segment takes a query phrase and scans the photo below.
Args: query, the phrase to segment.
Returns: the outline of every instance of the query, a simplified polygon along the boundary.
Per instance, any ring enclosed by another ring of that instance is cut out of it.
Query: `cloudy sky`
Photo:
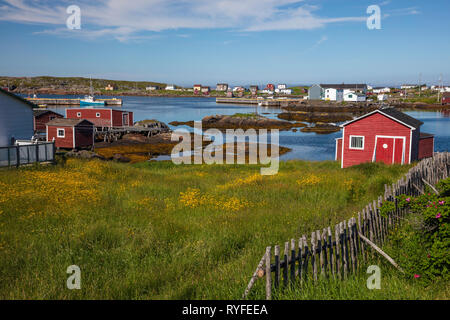
[[[133,80],[151,80],[186,85],[196,83],[213,84],[224,81],[234,84],[281,82],[292,84],[308,84],[318,82],[366,82],[376,84],[399,84],[403,82],[417,82],[420,74],[429,83],[436,82],[440,74],[450,83],[450,37],[449,0],[422,1],[414,0],[236,0],[102,0],[98,1],[0,0],[0,34],[3,40],[0,52],[0,75],[21,76],[49,75],[62,76],[78,76]],[[367,7],[377,4],[381,10],[381,29],[367,29]],[[66,11],[71,4],[81,9],[81,29],[68,29],[65,23],[71,14]]]

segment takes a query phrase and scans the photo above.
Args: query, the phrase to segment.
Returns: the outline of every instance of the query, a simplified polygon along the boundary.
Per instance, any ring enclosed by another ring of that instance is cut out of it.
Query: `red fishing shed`
[[[129,111],[112,109],[108,108],[82,107],[84,108],[70,108],[66,109],[66,118],[75,119],[83,119],[88,120],[93,123],[97,127],[122,127],[133,126],[133,112]]]
[[[341,161],[341,167],[345,168],[365,162],[383,162],[387,164],[408,164],[414,161],[433,156],[434,146],[434,136],[429,134],[421,133],[420,128],[423,123],[412,117],[393,108],[384,108],[366,114],[342,125],[343,131],[343,137],[336,139],[336,160]]]
[[[72,119],[58,118],[48,122],[46,126],[47,141],[55,141],[55,146],[59,148],[77,149],[84,148],[91,148],[94,144],[94,125],[90,121],[81,119]]]

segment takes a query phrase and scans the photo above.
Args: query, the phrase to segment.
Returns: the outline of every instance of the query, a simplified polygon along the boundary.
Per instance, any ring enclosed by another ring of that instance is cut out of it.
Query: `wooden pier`
[[[150,125],[142,126],[116,127],[95,128],[95,139],[102,139],[106,142],[111,142],[119,140],[126,134],[139,134],[144,135],[148,137],[158,134],[168,132],[171,130],[160,123],[155,123]]]
[[[80,105],[80,99],[82,98],[73,99],[75,98],[27,98],[25,99],[37,105]],[[103,99],[97,99],[97,101],[104,101],[106,105],[121,106],[123,103],[122,99],[112,98],[105,99],[101,98]]]

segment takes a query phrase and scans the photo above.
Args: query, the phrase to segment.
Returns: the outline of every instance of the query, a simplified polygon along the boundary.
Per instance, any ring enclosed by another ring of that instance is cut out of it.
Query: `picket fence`
[[[379,248],[387,241],[388,234],[401,223],[408,211],[398,206],[396,197],[400,195],[416,196],[424,193],[426,185],[436,192],[435,185],[441,180],[450,176],[450,153],[444,153],[435,153],[433,157],[422,160],[397,182],[390,186],[385,185],[385,195],[370,203],[355,217],[326,228],[312,232],[310,238],[305,235],[297,239],[292,239],[284,244],[284,250],[282,255],[279,244],[274,246],[274,250],[269,246],[258,265],[243,295],[243,300],[247,297],[252,287],[259,278],[265,278],[265,285],[266,299],[271,300],[273,289],[277,290],[281,285],[285,287],[292,286],[305,281],[312,281],[316,283],[322,279],[330,278],[347,279],[350,273],[356,273],[365,262],[374,257],[375,251],[384,256],[397,268],[402,271],[400,267]],[[395,203],[395,209],[383,216],[379,213],[383,201],[390,201]]]

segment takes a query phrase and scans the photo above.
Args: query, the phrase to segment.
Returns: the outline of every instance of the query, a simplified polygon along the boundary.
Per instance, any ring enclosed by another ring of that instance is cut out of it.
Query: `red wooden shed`
[[[447,92],[443,93],[442,99],[442,103],[443,105],[446,104],[450,104],[450,92]]]
[[[44,109],[33,109],[34,125],[34,129],[35,133],[38,132],[46,132],[46,124],[50,121],[56,118],[63,118],[63,115],[60,114],[50,110]]]
[[[66,109],[66,118],[75,119],[83,119],[88,120],[93,123],[97,127],[124,127],[133,125],[133,112],[129,111],[106,108],[85,107],[83,108],[70,108]]]
[[[344,168],[366,162],[383,162],[387,164],[408,164],[414,161],[433,156],[434,146],[434,136],[420,132],[420,126],[424,123],[412,117],[393,108],[386,108],[371,112],[342,125],[343,131],[343,137],[336,139],[336,160],[341,161],[341,167]]]
[[[47,141],[55,141],[55,146],[59,148],[67,148],[71,149],[86,148],[92,147],[94,143],[94,125],[90,121],[81,119],[71,119],[60,118],[49,121],[46,126],[47,128]]]

